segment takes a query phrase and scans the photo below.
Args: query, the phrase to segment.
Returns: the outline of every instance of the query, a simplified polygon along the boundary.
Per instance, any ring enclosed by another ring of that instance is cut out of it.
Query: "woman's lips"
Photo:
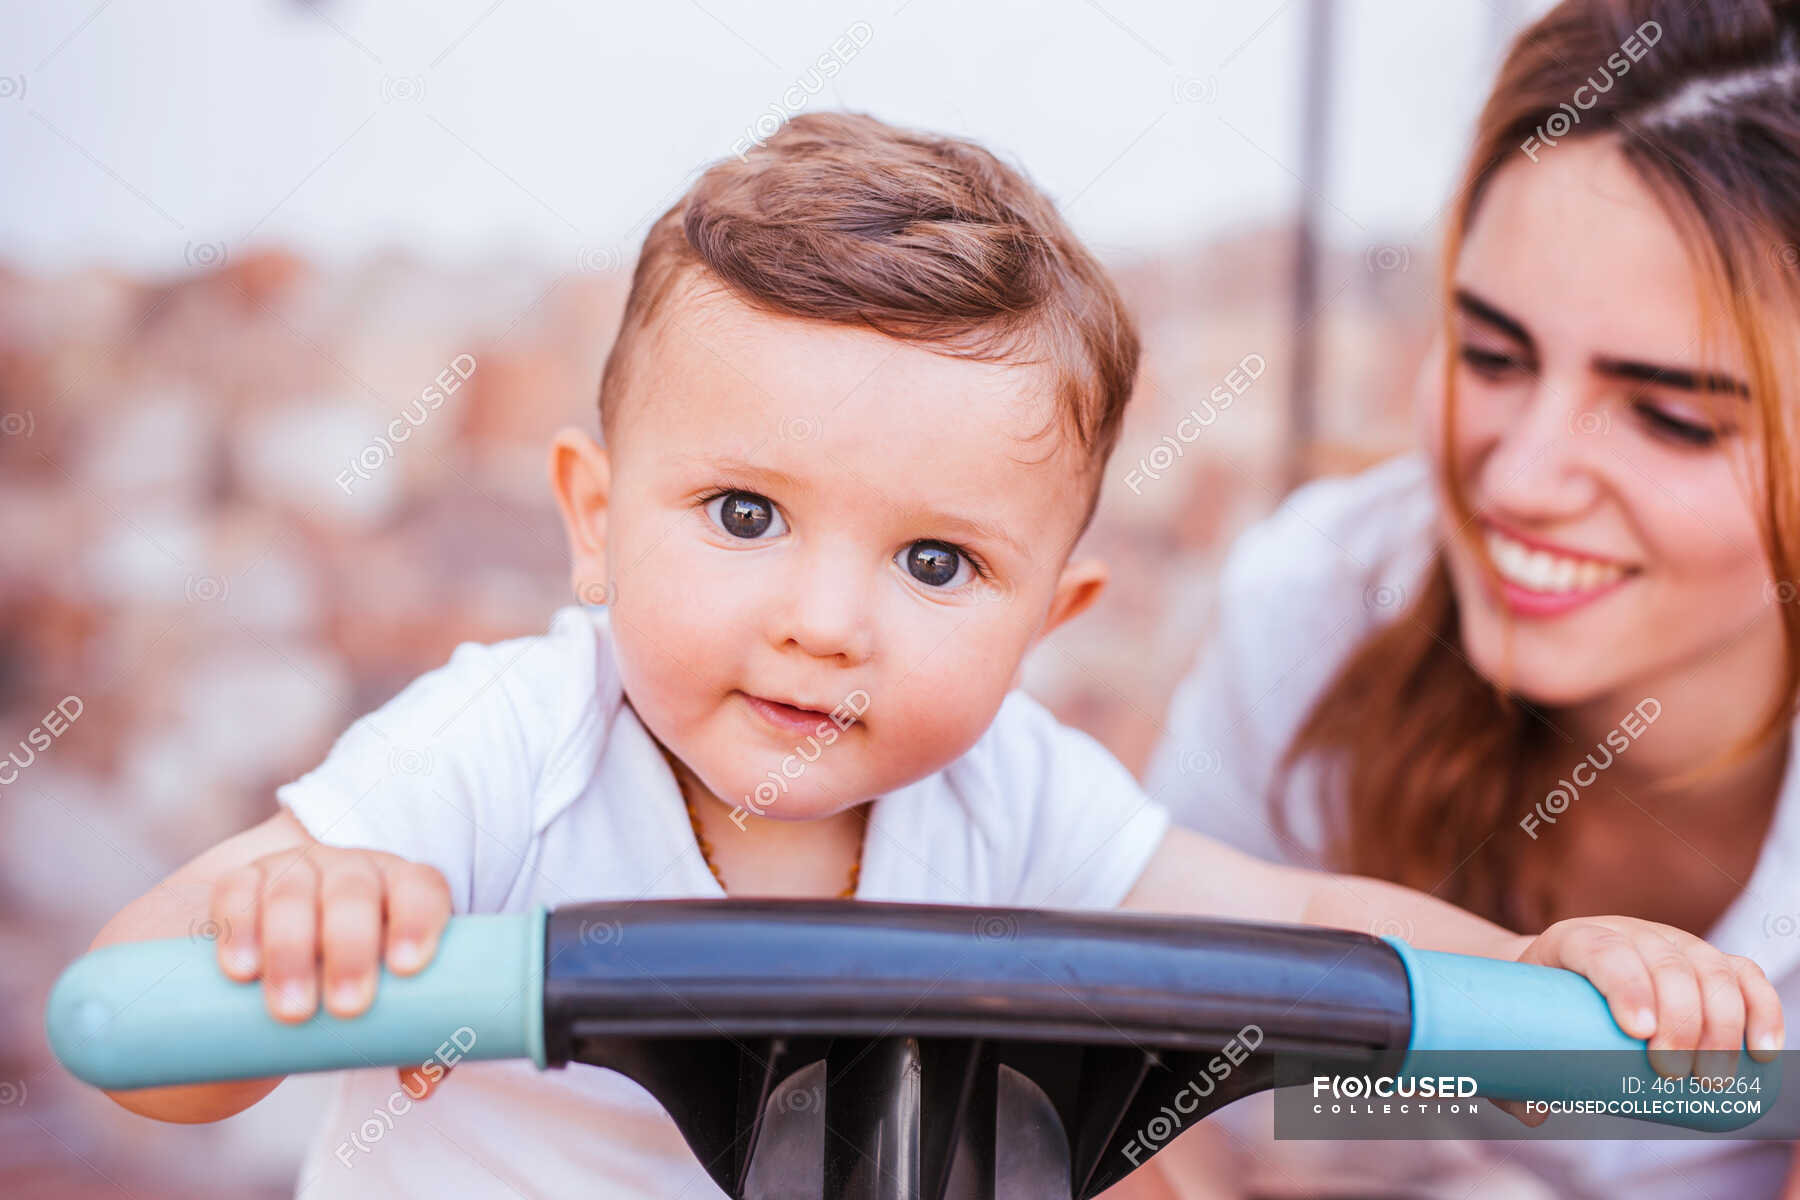
[[[1593,590],[1561,593],[1545,593],[1530,590],[1510,582],[1501,582],[1497,589],[1504,604],[1512,611],[1520,616],[1545,618],[1559,616],[1585,606],[1614,591],[1628,580],[1626,576]]]
[[[785,733],[804,735],[814,733],[821,722],[830,720],[830,713],[803,708],[741,692],[751,710],[774,728]]]
[[[1520,616],[1545,618],[1563,615],[1611,593],[1638,572],[1628,564],[1580,552],[1567,552],[1544,541],[1519,539],[1489,523],[1485,530],[1486,549],[1499,577],[1489,577],[1490,586],[1507,608]]]

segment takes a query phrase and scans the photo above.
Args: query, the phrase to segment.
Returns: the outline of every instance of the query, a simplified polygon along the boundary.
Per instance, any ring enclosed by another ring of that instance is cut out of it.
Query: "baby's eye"
[[[706,508],[715,523],[734,537],[750,540],[763,538],[765,534],[775,536],[786,532],[786,527],[778,511],[768,498],[755,493],[735,490],[722,493],[707,502]]]
[[[903,549],[896,559],[915,579],[933,588],[946,588],[966,581],[965,570],[969,568],[969,560],[961,551],[945,543],[934,541],[918,541]]]

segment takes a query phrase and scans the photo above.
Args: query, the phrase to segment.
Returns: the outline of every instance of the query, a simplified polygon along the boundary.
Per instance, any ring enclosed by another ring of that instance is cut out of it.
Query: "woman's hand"
[[[1664,1077],[1736,1075],[1739,1050],[1747,1044],[1755,1061],[1771,1062],[1784,1044],[1785,1033],[1780,998],[1760,967],[1748,958],[1724,954],[1696,936],[1672,927],[1627,917],[1610,916],[1559,921],[1529,943],[1518,956],[1518,961],[1570,969],[1585,975],[1605,996],[1615,1020],[1631,1036],[1648,1039],[1651,1064]]]
[[[1686,931],[1633,918],[1601,917],[1558,922],[1535,939],[1512,933],[1442,901],[1388,882],[1353,876],[1336,876],[1266,863],[1187,830],[1172,829],[1125,901],[1125,908],[1252,920],[1307,923],[1365,932],[1400,930],[1413,947],[1567,968],[1586,976],[1606,998],[1615,1021],[1630,1035],[1649,1040],[1652,1066],[1665,1076],[1735,1076],[1738,1052],[1747,1042],[1756,1061],[1771,1062],[1785,1041],[1780,999],[1759,966],[1747,958],[1726,955]]]

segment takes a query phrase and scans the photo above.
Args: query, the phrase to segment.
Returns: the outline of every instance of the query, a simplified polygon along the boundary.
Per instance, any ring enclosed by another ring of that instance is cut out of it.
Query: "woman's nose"
[[[1481,466],[1480,498],[1486,505],[1524,515],[1558,516],[1578,512],[1592,502],[1598,490],[1598,480],[1617,453],[1608,441],[1614,437],[1609,416],[1597,398],[1581,391],[1576,380],[1562,383],[1547,379],[1534,388],[1527,403],[1499,428]]]

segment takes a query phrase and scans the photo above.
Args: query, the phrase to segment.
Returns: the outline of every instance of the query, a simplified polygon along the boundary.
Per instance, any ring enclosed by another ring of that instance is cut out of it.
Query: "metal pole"
[[[835,1200],[921,1200],[921,1048],[916,1038],[835,1039],[827,1055],[824,1164],[825,1194]]]
[[[1320,214],[1328,170],[1329,103],[1332,90],[1333,6],[1330,0],[1307,0],[1302,73],[1300,200],[1291,293],[1292,368],[1285,473],[1290,489],[1308,479],[1317,432],[1316,389],[1318,348],[1318,258]]]

